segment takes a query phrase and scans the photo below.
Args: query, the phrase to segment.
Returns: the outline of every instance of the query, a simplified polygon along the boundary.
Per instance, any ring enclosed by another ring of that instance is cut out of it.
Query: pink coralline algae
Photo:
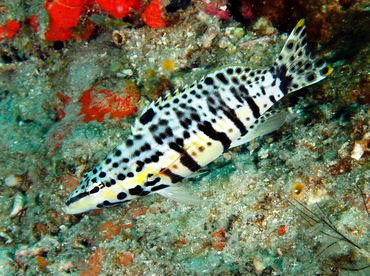
[[[208,3],[203,10],[203,11],[212,16],[216,16],[217,17],[221,20],[226,20],[230,18],[230,14],[228,10],[227,9],[227,3],[219,2],[210,2],[212,3]]]

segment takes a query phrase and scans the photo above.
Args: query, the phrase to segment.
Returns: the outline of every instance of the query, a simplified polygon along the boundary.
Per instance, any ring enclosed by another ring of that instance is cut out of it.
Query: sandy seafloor
[[[370,275],[370,255],[370,210],[369,159],[370,143],[369,38],[358,44],[354,35],[346,36],[343,43],[355,45],[349,55],[341,57],[342,46],[312,44],[312,48],[333,64],[335,71],[325,80],[289,96],[273,108],[289,111],[288,121],[279,130],[226,153],[205,169],[206,174],[184,181],[183,185],[202,199],[200,206],[180,204],[156,195],[145,197],[125,205],[76,216],[63,213],[64,202],[70,192],[66,184],[95,165],[128,135],[130,125],[151,100],[151,89],[155,89],[161,75],[173,89],[190,83],[221,65],[236,64],[270,67],[288,35],[277,28],[275,34],[262,36],[251,26],[243,26],[232,20],[223,23],[205,14],[192,12],[191,8],[182,23],[156,30],[146,27],[121,29],[128,41],[119,46],[112,43],[111,30],[106,30],[85,42],[69,42],[59,49],[48,47],[34,49],[35,53],[22,60],[12,59],[0,63],[0,218],[0,275],[312,275]],[[83,122],[78,101],[84,91],[103,79],[118,81],[129,79],[136,83],[142,92],[139,110],[133,117],[114,120]],[[64,106],[56,96],[56,92],[69,96],[72,102]],[[164,60],[174,60],[175,68],[166,72],[162,65]],[[3,40],[1,45],[7,50],[22,43]],[[62,106],[66,114],[63,119],[57,118],[55,110]],[[146,79],[148,70],[154,74],[152,82]]]

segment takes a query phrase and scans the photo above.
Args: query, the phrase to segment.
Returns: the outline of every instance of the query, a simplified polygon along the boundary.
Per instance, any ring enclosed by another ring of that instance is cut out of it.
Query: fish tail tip
[[[334,67],[330,66],[332,65],[327,64],[326,69],[326,70],[321,74],[326,77],[327,76],[331,75],[334,70]]]
[[[295,29],[297,29],[305,25],[305,20],[303,17],[302,20],[301,18],[297,24],[296,23]]]

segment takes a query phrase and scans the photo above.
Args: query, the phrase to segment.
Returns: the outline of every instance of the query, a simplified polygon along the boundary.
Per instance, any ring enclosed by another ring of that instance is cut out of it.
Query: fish
[[[117,146],[103,161],[90,171],[84,174],[78,186],[70,195],[66,201],[65,214],[76,214],[128,202],[136,198],[156,193],[180,202],[196,203],[198,199],[190,194],[186,194],[178,183],[184,179],[194,175],[229,149],[242,145],[258,137],[272,132],[280,127],[286,120],[287,112],[270,110],[271,107],[286,95],[323,80],[332,73],[333,67],[327,64],[323,59],[314,57],[307,48],[305,19],[301,19],[290,34],[280,53],[271,67],[265,69],[239,65],[225,66],[212,71],[204,77],[153,102],[144,109],[131,128],[131,133],[122,144]]]

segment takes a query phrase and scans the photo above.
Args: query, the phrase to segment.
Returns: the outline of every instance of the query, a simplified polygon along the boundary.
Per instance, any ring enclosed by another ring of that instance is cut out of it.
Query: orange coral
[[[20,28],[20,23],[15,20],[9,20],[11,21],[7,21],[1,26],[0,27],[0,41],[5,40],[3,39],[11,38],[17,33]]]
[[[227,234],[225,229],[224,228],[220,228],[220,229],[212,233],[211,235],[216,238],[216,240],[215,249],[220,250],[221,250],[225,247],[226,247]]]
[[[118,264],[122,265],[127,266],[131,265],[133,263],[134,255],[130,252],[125,252],[123,253],[118,253],[117,256],[116,260]]]
[[[139,0],[96,0],[96,1],[103,10],[110,12],[111,15],[116,18],[122,18],[127,16],[134,10],[139,10],[140,8],[141,1]]]
[[[116,118],[122,118],[134,114],[138,108],[138,102],[140,99],[140,93],[136,85],[131,82],[126,82],[121,90],[117,91],[113,91],[109,89],[98,89],[97,87],[103,83],[100,83],[85,91],[79,101],[81,104],[81,110],[80,114],[84,115],[83,119],[85,123],[94,120],[102,122],[108,114],[111,119]]]
[[[161,28],[166,26],[167,24],[163,17],[163,11],[162,4],[160,0],[152,0],[147,6],[142,14],[142,20],[149,26],[153,28]]]
[[[102,267],[101,263],[105,258],[105,250],[102,248],[96,248],[93,253],[87,261],[88,266],[89,264],[88,268],[80,273],[80,276],[99,276],[102,271]]]
[[[103,234],[103,240],[109,240],[113,238],[115,236],[119,235],[122,229],[129,229],[133,228],[134,225],[131,223],[126,224],[122,222],[114,223],[116,222],[111,221],[107,221],[99,226],[99,231]]]
[[[45,259],[46,258],[44,258],[40,256],[36,256],[36,258],[35,259],[38,264],[39,264],[41,268],[46,269],[49,264]]]

